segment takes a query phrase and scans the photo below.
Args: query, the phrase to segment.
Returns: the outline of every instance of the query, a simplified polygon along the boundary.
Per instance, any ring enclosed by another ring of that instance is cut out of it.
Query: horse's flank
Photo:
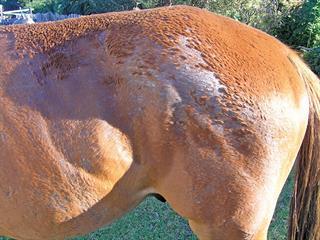
[[[201,239],[265,239],[277,198],[293,164],[306,130],[309,110],[308,97],[304,82],[288,57],[292,52],[278,41],[266,34],[237,22],[199,9],[187,7],[172,7],[152,10],[98,15],[50,23],[0,28],[0,165],[0,233],[20,239],[59,239],[85,233],[112,221],[139,203],[147,194],[158,193],[165,197],[177,212],[188,219],[193,229]]]

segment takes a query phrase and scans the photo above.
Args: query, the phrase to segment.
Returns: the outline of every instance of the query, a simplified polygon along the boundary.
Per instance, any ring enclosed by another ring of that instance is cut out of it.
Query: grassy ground
[[[122,218],[117,221],[113,224],[107,227],[100,229],[95,232],[83,237],[75,238],[71,240],[156,240],[196,240],[196,238],[191,231],[186,221],[173,212],[169,205],[160,202],[153,197],[149,197],[135,209]],[[269,232],[268,240],[286,240],[287,224],[287,219],[289,211],[289,205],[291,193],[292,192],[293,180],[291,176],[286,184],[279,199]],[[7,238],[0,238],[0,240],[6,240]]]
[[[291,174],[286,183],[278,200],[277,207],[274,214],[273,219],[270,226],[268,236],[268,240],[286,240],[287,238],[287,234],[288,226],[287,222],[289,214],[291,196],[293,191],[294,179],[294,178],[293,174]]]

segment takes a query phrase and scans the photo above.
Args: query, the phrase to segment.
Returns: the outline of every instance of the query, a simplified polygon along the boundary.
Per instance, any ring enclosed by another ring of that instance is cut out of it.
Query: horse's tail
[[[296,164],[296,171],[294,191],[291,204],[291,216],[289,228],[289,240],[320,240],[320,83],[318,78],[298,56],[292,54],[289,58],[290,60],[295,66],[298,72],[305,83],[309,98],[309,116],[307,129],[304,138],[299,154],[298,160]]]

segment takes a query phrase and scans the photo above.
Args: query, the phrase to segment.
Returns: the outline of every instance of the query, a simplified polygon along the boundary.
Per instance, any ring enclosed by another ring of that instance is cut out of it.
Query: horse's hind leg
[[[264,224],[266,225],[263,225],[253,239],[254,240],[267,240],[267,239],[269,224]]]
[[[270,155],[260,156],[256,153],[243,158],[227,145],[220,148],[218,144],[207,147],[203,144],[200,146],[195,144],[186,148],[178,146],[170,169],[164,177],[159,179],[156,189],[168,202],[177,213],[188,219],[191,227],[200,240],[266,240],[268,227],[276,204],[277,198],[293,163],[293,159],[282,161],[273,161]],[[205,138],[198,138],[198,142]],[[282,159],[280,154],[278,159]],[[270,163],[265,166],[265,162]]]
[[[267,240],[267,229],[270,222],[277,197],[277,187],[260,185],[254,181],[250,183],[250,177],[243,182],[229,175],[234,170],[223,171],[216,165],[217,170],[212,169],[205,163],[205,159],[199,158],[195,161],[200,162],[205,165],[202,167],[196,163],[191,164],[194,168],[187,173],[178,164],[171,170],[172,174],[167,175],[165,189],[159,189],[161,194],[165,197],[174,210],[189,220],[190,227],[199,238],[201,240]],[[199,173],[192,175],[193,170]],[[203,172],[207,170],[207,175]],[[186,157],[184,160],[181,164],[186,161]]]
[[[212,227],[210,225],[200,224],[195,222],[191,220],[189,220],[189,225],[192,230],[197,236],[200,240],[210,240],[214,238],[214,232],[212,231]]]
[[[268,226],[262,226],[261,231],[255,234],[252,234],[241,231],[240,229],[235,226],[226,226],[220,229],[216,227],[209,224],[203,224],[195,222],[191,220],[189,220],[189,224],[194,233],[195,233],[200,240],[267,240],[267,236]]]

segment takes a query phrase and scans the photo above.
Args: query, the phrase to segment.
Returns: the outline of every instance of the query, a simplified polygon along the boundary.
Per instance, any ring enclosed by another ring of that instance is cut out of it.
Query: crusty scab
[[[148,10],[136,12],[132,11],[133,12],[112,13],[88,16],[77,19],[70,19],[62,21],[36,24],[32,25],[19,25],[0,27],[0,33],[14,33],[17,49],[35,52],[44,52],[49,51],[56,47],[60,46],[65,43],[76,38],[83,37],[93,32],[107,31],[110,27],[119,26],[123,28],[130,26],[132,29],[129,34],[148,36],[146,34],[150,28],[155,31],[155,26],[160,24],[153,24],[160,21],[167,22],[166,26],[159,26],[159,31],[154,32],[153,38],[163,42],[164,45],[168,45],[170,41],[168,43],[165,38],[169,38],[174,37],[165,33],[167,31],[172,27],[172,17],[176,17],[186,11],[192,12],[199,11],[198,9],[187,7],[174,7],[170,9],[162,9]],[[183,31],[180,29],[175,29],[175,35]],[[137,28],[134,26],[141,26],[141,28]],[[177,23],[179,23],[179,19],[176,19]],[[189,19],[186,16],[184,20]]]
[[[158,62],[154,60],[159,58],[163,61],[170,61],[176,65],[192,64],[192,58],[188,55],[196,53],[194,57],[203,59],[193,64],[195,69],[204,70],[214,73],[222,85],[228,86],[230,98],[242,98],[236,93],[240,91],[245,92],[255,89],[252,94],[260,96],[265,92],[281,89],[282,82],[270,83],[269,79],[279,78],[288,79],[279,68],[287,64],[286,59],[282,57],[284,51],[289,51],[282,44],[266,34],[221,16],[215,15],[205,10],[184,6],[169,7],[150,10],[103,14],[89,16],[50,23],[45,23],[30,25],[21,25],[0,27],[0,33],[13,33],[16,51],[32,55],[43,53],[49,53],[72,42],[73,40],[98,34],[105,33],[105,43],[109,53],[117,58],[119,64],[132,55],[137,53],[133,50],[140,44],[148,48],[145,52],[151,52],[160,47],[162,51],[160,55],[145,54],[146,58],[144,62],[157,69]],[[249,102],[250,98],[242,100]],[[273,49],[280,49],[275,53]],[[99,41],[104,41],[100,37]],[[260,85],[265,85],[261,89]],[[135,74],[140,75],[139,71]]]
[[[79,19],[70,19],[62,21],[29,25],[18,25],[2,27],[0,30],[2,33],[7,32],[12,32],[15,36],[17,49],[21,49],[42,52],[48,51],[64,43],[73,39],[85,36],[93,32],[105,31],[114,26],[120,26],[124,28],[129,25],[133,30],[128,33],[141,36],[150,37],[155,40],[160,44],[166,46],[172,46],[178,43],[180,35],[187,36],[193,36],[198,33],[199,27],[199,14],[204,16],[208,14],[206,11],[195,8],[183,6],[168,8],[164,8],[134,12],[111,13],[82,17]],[[204,39],[191,39],[188,46],[193,47],[201,48],[201,43],[213,44],[211,37],[209,32],[203,35]],[[200,21],[202,24],[209,25],[203,17]],[[223,19],[225,22],[230,20]],[[141,28],[134,27],[139,25]],[[209,54],[204,52],[203,55]],[[208,29],[202,29],[207,31]]]
[[[221,126],[228,127],[228,122],[237,122],[239,129],[243,129],[241,123],[253,118],[252,113],[258,111],[259,106],[254,106],[253,99],[257,96],[261,97],[279,89],[286,89],[280,85],[286,86],[288,79],[278,67],[287,64],[282,56],[286,49],[282,44],[266,34],[221,16],[215,15],[205,10],[184,6],[149,10],[95,15],[55,22],[29,25],[21,25],[2,27],[0,31],[13,34],[14,38],[16,51],[31,56],[39,54],[45,54],[57,64],[56,68],[61,70],[58,78],[65,78],[66,63],[63,49],[79,39],[97,38],[100,44],[105,44],[106,51],[118,64],[134,58],[134,69],[131,74],[140,79],[147,76],[149,80],[155,78],[154,71],[161,72],[158,66],[169,63],[174,65],[172,77],[166,75],[166,79],[177,80],[176,88],[188,82],[190,89],[194,84],[197,90],[195,102],[197,102],[215,116],[215,126]],[[270,83],[270,79],[280,78],[282,82],[276,81]],[[132,64],[125,67],[128,72]],[[59,59],[64,61],[61,66]],[[279,48],[278,52],[271,51]],[[164,71],[169,72],[168,66]],[[136,49],[140,49],[137,53]]]

